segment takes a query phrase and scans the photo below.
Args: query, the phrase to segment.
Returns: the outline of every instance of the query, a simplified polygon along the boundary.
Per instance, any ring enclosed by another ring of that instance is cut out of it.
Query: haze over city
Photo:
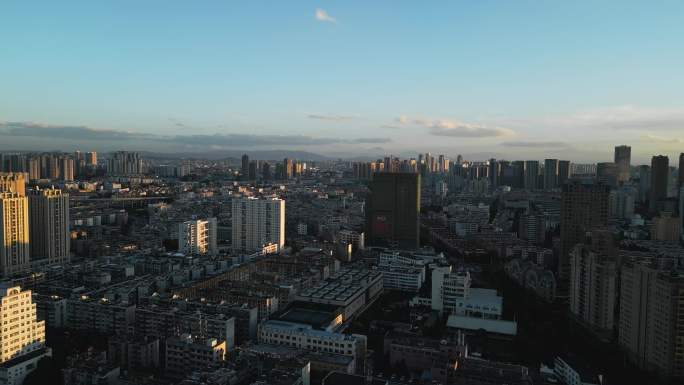
[[[415,156],[420,151],[469,155],[469,159],[559,157],[588,162],[611,160],[606,148],[623,143],[632,145],[634,162],[647,164],[651,154],[660,153],[675,157],[684,140],[684,79],[683,2],[605,1],[601,2],[471,1],[298,1],[202,2],[201,6],[189,1],[4,2],[0,14],[0,39],[6,60],[0,61],[3,101],[0,105],[0,150],[74,150],[80,147],[106,151],[123,148],[167,153],[215,150],[299,150],[331,157]]]

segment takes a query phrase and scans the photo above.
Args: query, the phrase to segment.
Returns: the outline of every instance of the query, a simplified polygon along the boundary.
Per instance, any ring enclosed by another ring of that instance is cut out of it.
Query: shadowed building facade
[[[614,157],[614,163],[616,164],[617,172],[617,183],[622,184],[629,181],[630,177],[631,159],[631,147],[625,145],[615,146]]]
[[[419,247],[420,216],[420,187],[421,179],[419,173],[375,173],[370,186],[371,192],[367,202],[367,231],[369,235],[370,246],[390,246],[405,249],[415,249]]]
[[[30,268],[29,233],[28,203],[27,197],[19,195],[15,193],[0,192],[0,276],[7,277],[18,273],[27,272]]]
[[[65,263],[69,261],[70,235],[69,196],[57,188],[30,190],[29,198],[29,223],[31,238],[30,251],[32,262],[41,260],[49,264]]]
[[[561,212],[560,233],[561,237],[560,256],[558,271],[560,294],[567,294],[569,289],[570,271],[570,254],[574,247],[585,240],[586,233],[594,228],[606,226],[608,219],[608,200],[610,187],[604,184],[587,182],[571,181],[563,186],[561,198]]]
[[[661,208],[664,200],[667,199],[667,192],[669,172],[669,158],[666,156],[660,155],[652,157],[651,170],[651,175],[649,208],[650,214],[657,214]]]

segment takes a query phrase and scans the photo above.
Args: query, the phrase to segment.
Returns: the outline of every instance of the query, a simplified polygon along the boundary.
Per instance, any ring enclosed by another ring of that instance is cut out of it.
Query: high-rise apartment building
[[[607,224],[608,216],[608,200],[610,188],[603,184],[586,181],[571,181],[563,186],[561,197],[560,246],[560,254],[558,270],[559,282],[559,291],[564,295],[563,291],[569,289],[570,269],[569,256],[575,245],[584,241],[586,233],[597,227],[603,227]]]
[[[263,162],[261,169],[262,178],[265,180],[271,180],[273,176],[272,175],[272,170],[271,165],[267,162]]]
[[[631,147],[625,145],[615,146],[614,155],[614,162],[617,168],[617,182],[622,185],[630,180],[631,156]]]
[[[353,171],[355,179],[366,180],[370,180],[374,173],[378,171],[377,162],[357,162],[353,164]]]
[[[97,152],[87,152],[85,156],[86,167],[87,166],[92,167],[96,167],[97,165]]]
[[[74,180],[76,169],[75,158],[71,155],[60,153],[44,153],[29,155],[26,161],[26,170],[29,174],[29,179],[45,179],[71,181]],[[80,156],[80,153],[77,152],[75,156]]]
[[[394,246],[404,249],[414,249],[419,247],[420,213],[420,195],[421,175],[416,173],[377,173],[370,185],[370,195],[367,202],[367,232],[371,245],[386,246]]]
[[[546,230],[546,217],[544,213],[536,209],[531,209],[526,213],[521,215],[520,217],[518,233],[518,237],[533,243],[541,243],[545,240]]]
[[[680,187],[684,186],[684,153],[680,153],[678,171],[678,187]]]
[[[597,163],[596,176],[597,181],[601,183],[605,184],[611,187],[617,186],[617,167],[615,163],[609,162],[601,162]]]
[[[79,176],[84,174],[86,166],[85,163],[85,154],[78,150],[74,152],[74,166],[75,174]]]
[[[539,165],[539,161],[529,160],[525,162],[525,169],[524,188],[527,190],[536,190],[538,187]]]
[[[651,173],[650,166],[646,165],[640,165],[637,170],[638,172],[638,178],[639,202],[646,203],[650,198]]]
[[[139,153],[135,152],[118,151],[111,154],[109,159],[107,159],[107,173],[111,175],[135,175],[144,173],[143,160]]]
[[[676,242],[680,240],[682,226],[682,222],[680,217],[673,216],[672,213],[666,212],[661,212],[659,216],[654,217],[651,227],[651,239],[658,241]]]
[[[247,178],[248,177],[249,169],[249,164],[250,162],[249,157],[247,154],[243,154],[241,158],[241,174],[243,178]]]
[[[260,165],[258,160],[253,160],[249,162],[248,169],[248,179],[253,181],[256,180],[260,170]]]
[[[684,378],[684,342],[684,324],[681,319],[684,315],[684,276],[680,273],[660,268],[656,259],[639,259],[627,257],[621,268],[618,344],[627,352],[628,359],[640,368],[655,372],[662,376]]]
[[[684,239],[684,184],[680,186],[679,193],[679,215],[681,232],[680,233],[680,237],[683,241]]]
[[[518,188],[524,188],[525,170],[524,161],[513,161],[510,166],[509,173],[508,183],[509,183],[511,187]]]
[[[623,186],[610,192],[609,199],[609,217],[613,219],[629,220],[634,217],[635,207],[635,203],[638,193],[634,187],[628,186]]]
[[[305,174],[306,170],[306,163],[297,161],[294,164],[294,168],[293,170],[294,176],[299,177]]]
[[[25,196],[25,186],[26,182],[24,173],[15,173],[11,172],[7,173],[4,172],[0,172],[0,192],[11,192],[15,193],[20,196]]]
[[[556,159],[545,159],[544,164],[544,171],[543,175],[544,177],[543,182],[545,190],[550,190],[554,189],[558,187],[559,161]]]
[[[571,166],[571,174],[570,174],[573,179],[595,179],[597,172],[597,164],[584,164],[572,163]]]
[[[29,180],[36,180],[41,178],[41,172],[42,170],[41,165],[41,161],[40,157],[31,157],[28,161],[28,168]]]
[[[558,185],[561,186],[566,183],[569,179],[571,175],[571,162],[567,160],[559,160],[558,165]]]
[[[59,162],[57,156],[54,154],[43,154],[40,156],[41,162],[41,178],[47,179],[54,180],[59,178]]]
[[[3,321],[3,327],[0,331],[0,340],[2,348],[0,351],[0,364],[7,361],[39,349],[43,347],[45,342],[45,325],[44,321],[38,321],[36,315],[36,304],[33,303],[31,290],[22,290],[17,286],[0,285],[0,316]]]
[[[184,222],[179,224],[178,232],[179,242],[179,252],[190,255],[203,255],[208,254],[213,255],[217,255],[217,222],[216,218],[209,218],[206,220],[193,220]]]
[[[669,170],[669,158],[666,156],[661,155],[652,157],[651,168],[649,207],[650,214],[656,214],[662,206],[662,201],[667,198]]]
[[[74,159],[68,156],[62,156],[58,158],[59,166],[58,179],[65,181],[74,181],[75,167]]]
[[[28,271],[30,267],[29,232],[28,204],[27,197],[12,193],[0,193],[0,272],[3,277],[7,277],[19,273]]]
[[[233,198],[232,203],[232,247],[235,252],[252,252],[263,249],[264,245],[275,244],[280,251],[284,246],[285,242],[285,201],[278,198],[259,198],[250,197],[246,198]]]
[[[42,260],[49,264],[57,264],[69,262],[70,237],[69,195],[56,188],[29,190],[29,218],[30,240],[30,253],[32,262]]]
[[[577,244],[570,254],[570,310],[575,316],[593,329],[609,333],[612,331],[615,322],[614,313],[617,296],[617,265],[614,257],[593,249],[589,244]]]
[[[9,172],[26,172],[26,156],[23,154],[1,154],[2,156],[0,160],[0,171]]]
[[[450,162],[448,158],[445,157],[445,155],[439,155],[438,160],[438,171],[441,173],[448,173],[449,171],[449,166]],[[406,170],[404,171],[408,171],[410,170]]]
[[[283,161],[282,168],[282,173],[281,178],[287,180],[292,178],[293,177],[294,169],[294,163],[292,159],[285,158]]]
[[[488,175],[490,183],[490,187],[495,190],[498,185],[499,185],[499,164],[496,159],[493,158],[489,160],[488,169]]]
[[[38,363],[43,357],[51,355],[51,350],[45,346],[45,321],[38,321],[36,306],[32,300],[32,294],[30,290],[23,290],[18,286],[0,285],[0,318],[4,321],[0,331],[0,380],[2,384],[13,385],[21,385],[27,375],[36,369]]]

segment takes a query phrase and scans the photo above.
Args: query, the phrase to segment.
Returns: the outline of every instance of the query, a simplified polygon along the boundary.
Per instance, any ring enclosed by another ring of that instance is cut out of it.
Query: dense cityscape
[[[684,153],[672,164],[667,156],[653,156],[650,165],[632,165],[630,146],[615,146],[613,163],[579,164],[570,160],[478,161],[427,153],[406,160],[389,156],[373,161],[261,160],[244,156],[217,160],[180,158],[135,152],[7,153],[0,154],[0,222],[3,324],[0,377],[5,384],[181,384],[185,385],[410,384],[576,384],[675,383],[684,377],[684,230]]]
[[[0,8],[0,385],[684,385],[684,1],[594,0],[550,1],[526,0],[248,0],[2,0]]]

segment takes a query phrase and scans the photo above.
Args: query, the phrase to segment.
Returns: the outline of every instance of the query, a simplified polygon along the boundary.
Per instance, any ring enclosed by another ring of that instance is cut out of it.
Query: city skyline
[[[47,3],[36,9],[15,1],[5,5],[0,20],[0,39],[12,60],[0,63],[3,73],[13,74],[2,82],[8,99],[0,108],[0,150],[144,150],[164,153],[217,151],[300,150],[332,157],[376,157],[389,154],[405,156],[422,152],[469,155],[473,160],[562,158],[580,162],[611,161],[613,145],[626,144],[632,146],[632,164],[648,164],[651,155],[662,154],[676,160],[683,144],[684,106],[680,91],[684,82],[680,69],[684,57],[678,16],[684,5],[672,1],[658,7],[634,2],[575,2],[571,4],[434,2],[429,4],[329,2],[223,4],[211,1],[200,8],[184,2],[95,4],[79,2],[56,5]]]
[[[684,385],[684,1],[665,1],[411,0],[189,1],[185,0],[49,1],[8,0],[0,4],[0,86],[0,292],[0,385],[556,385]]]

